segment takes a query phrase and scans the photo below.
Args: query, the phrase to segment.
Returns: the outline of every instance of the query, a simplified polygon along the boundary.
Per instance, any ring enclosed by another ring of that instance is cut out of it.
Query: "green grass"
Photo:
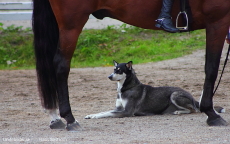
[[[153,62],[165,60],[183,56],[191,53],[192,51],[205,48],[205,35],[204,30],[200,30],[187,33],[179,33],[173,34],[162,31],[156,31],[143,29],[135,27],[128,27],[124,24],[119,28],[115,28],[111,26],[101,30],[84,30],[79,37],[78,44],[75,51],[72,59],[71,66],[76,68],[83,67],[112,66],[112,60],[115,60],[119,62],[127,62],[132,60],[134,64],[141,63]],[[33,36],[31,29],[22,30],[22,27],[16,27],[12,26],[5,29],[0,24],[0,69],[28,69],[35,68],[34,61],[33,44],[32,40]],[[10,60],[11,64],[8,64]]]
[[[0,29],[0,69],[23,69],[34,68],[34,57],[32,41],[33,35],[31,30],[30,29],[22,30],[22,27],[17,27],[11,26],[4,30],[1,26]]]

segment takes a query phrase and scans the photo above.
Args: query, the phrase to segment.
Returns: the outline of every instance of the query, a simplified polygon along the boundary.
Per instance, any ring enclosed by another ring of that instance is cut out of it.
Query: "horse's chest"
[[[203,12],[206,16],[209,21],[214,21],[218,20],[223,17],[230,11],[229,9],[230,3],[226,4],[228,3],[222,3],[220,1],[222,1],[222,0],[219,1],[219,2],[216,1],[212,0],[208,0],[210,1],[206,1],[203,5]]]

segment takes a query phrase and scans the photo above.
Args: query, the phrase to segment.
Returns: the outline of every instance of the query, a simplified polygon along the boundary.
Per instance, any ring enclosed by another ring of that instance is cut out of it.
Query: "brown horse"
[[[44,108],[48,110],[51,117],[51,121],[50,128],[56,129],[65,127],[65,125],[55,111],[59,108],[60,116],[67,121],[66,130],[79,130],[80,126],[72,114],[69,101],[68,84],[68,77],[70,69],[70,62],[75,49],[78,38],[84,25],[88,19],[90,14],[92,14],[99,19],[103,19],[105,17],[110,17],[141,28],[157,30],[155,26],[155,20],[159,15],[162,4],[162,0],[85,0],[34,0],[33,20],[34,42],[36,61],[36,66],[40,95]],[[218,126],[227,125],[227,122],[213,110],[213,100],[212,102],[214,85],[217,77],[220,59],[224,42],[230,23],[230,0],[189,0],[191,8],[193,21],[191,25],[193,30],[202,29],[206,29],[206,51],[205,76],[204,88],[200,103],[200,110],[208,116],[207,123],[211,126]],[[175,0],[172,12],[173,21],[175,22],[175,18],[179,11],[179,0]]]

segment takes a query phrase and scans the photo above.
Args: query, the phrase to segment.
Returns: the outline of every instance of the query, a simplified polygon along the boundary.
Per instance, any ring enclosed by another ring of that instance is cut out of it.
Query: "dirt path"
[[[55,143],[102,143],[185,143],[230,143],[230,126],[224,127],[208,127],[205,122],[207,116],[202,113],[198,113],[178,116],[174,115],[161,115],[141,117],[119,118],[95,119],[87,120],[83,118],[89,114],[96,113],[113,109],[115,105],[116,95],[116,83],[111,81],[106,77],[113,71],[113,67],[100,67],[98,68],[87,68],[71,69],[69,81],[70,100],[74,116],[80,123],[84,130],[80,132],[68,132],[64,130],[52,130],[48,127],[50,119],[48,115],[44,113],[41,107],[36,85],[36,79],[35,70],[26,70],[0,71],[0,143],[9,143],[16,141],[15,143],[34,143],[38,142],[43,143],[47,141]],[[150,63],[138,65],[134,65],[138,77],[142,83],[148,84],[154,86],[179,86],[190,92],[198,100],[202,89],[204,78],[204,50],[200,50],[190,55],[180,58],[154,63]],[[230,99],[229,95],[230,91],[229,85],[230,69],[228,64],[222,81],[214,100],[215,104],[226,108],[226,113],[220,115],[229,122],[230,120]],[[221,63],[224,61],[225,51]]]

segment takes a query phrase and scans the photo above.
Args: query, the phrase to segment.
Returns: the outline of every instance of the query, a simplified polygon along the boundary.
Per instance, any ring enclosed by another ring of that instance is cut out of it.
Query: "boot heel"
[[[155,23],[155,27],[160,28],[161,28],[161,25],[157,23],[156,25]]]

